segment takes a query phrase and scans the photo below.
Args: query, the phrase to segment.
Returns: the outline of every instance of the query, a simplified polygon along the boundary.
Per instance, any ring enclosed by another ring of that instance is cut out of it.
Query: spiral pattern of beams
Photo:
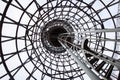
[[[100,79],[115,80],[120,80],[120,38],[118,35],[120,32],[120,25],[118,25],[120,15],[118,10],[118,6],[120,2],[119,0],[1,0],[0,3],[0,61],[0,79],[3,80],[86,80],[93,79],[89,75],[87,71],[81,66],[83,65],[93,73]],[[80,66],[79,62],[82,63]]]

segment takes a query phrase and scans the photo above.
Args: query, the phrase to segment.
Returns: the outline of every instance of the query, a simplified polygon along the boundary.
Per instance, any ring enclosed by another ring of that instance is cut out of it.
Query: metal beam
[[[94,30],[86,31],[74,32],[68,33],[64,33],[58,36],[66,36],[66,34],[72,35],[73,34],[77,33],[81,34],[90,33],[95,33],[108,32],[120,32],[120,28],[117,28],[113,29],[106,29]]]
[[[74,59],[79,65],[86,73],[90,78],[92,80],[100,80],[100,79],[91,69],[86,66],[86,64],[81,61],[83,59],[80,57],[78,58],[77,56],[72,53],[71,49],[69,49],[69,47],[64,44],[59,40],[59,41],[61,44],[66,50]],[[80,58],[80,59],[79,60],[79,58]]]

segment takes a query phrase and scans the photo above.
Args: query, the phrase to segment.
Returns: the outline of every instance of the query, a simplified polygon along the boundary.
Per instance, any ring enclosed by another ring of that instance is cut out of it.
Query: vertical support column
[[[91,69],[88,68],[86,65],[86,64],[81,61],[82,59],[81,57],[79,57],[80,59],[78,59],[78,57],[72,53],[71,49],[68,48],[66,45],[61,42],[61,41],[59,41],[61,44],[74,59],[79,65],[86,73],[90,77],[91,80],[100,80],[100,78],[93,71],[91,71]],[[81,60],[80,60],[81,59]]]
[[[120,42],[117,42],[116,47],[116,51],[119,51],[120,49]],[[116,26],[120,28],[120,17],[119,18],[118,16]],[[118,7],[118,11],[119,17],[120,15],[120,2],[119,0]],[[120,39],[120,31],[118,32],[117,33],[117,40]],[[114,57],[119,58],[120,58],[120,55],[119,57],[116,53],[114,56]],[[118,68],[119,69],[120,71],[120,68]]]
[[[116,23],[117,27],[120,27],[120,18],[119,16],[117,19],[117,25]],[[120,49],[120,42],[117,42],[116,50],[119,51]],[[120,1],[118,4],[118,13],[120,17],[120,3]],[[117,39],[120,39],[120,32],[117,32]]]

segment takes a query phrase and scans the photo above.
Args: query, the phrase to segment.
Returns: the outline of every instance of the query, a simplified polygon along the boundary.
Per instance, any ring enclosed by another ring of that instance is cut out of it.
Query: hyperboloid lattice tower
[[[120,78],[120,5],[120,0],[0,0],[0,80],[119,80]]]

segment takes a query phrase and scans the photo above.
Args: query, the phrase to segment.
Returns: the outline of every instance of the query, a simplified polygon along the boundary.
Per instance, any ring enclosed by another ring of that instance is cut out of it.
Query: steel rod
[[[84,31],[77,32],[65,33],[64,33],[59,36],[63,36],[67,34],[71,35],[77,33],[81,34],[90,33],[95,33],[108,32],[120,32],[120,28],[117,28],[113,29],[104,29],[96,30]]]
[[[91,69],[87,67],[85,63],[84,63],[80,60],[81,59],[83,58],[79,57],[80,58],[79,60],[77,56],[72,53],[71,49],[69,49],[66,45],[65,47],[65,43],[64,45],[59,39],[59,41],[61,44],[67,51],[74,59],[79,65],[86,73],[90,78],[92,80],[100,80],[100,78],[92,71],[91,70]]]

